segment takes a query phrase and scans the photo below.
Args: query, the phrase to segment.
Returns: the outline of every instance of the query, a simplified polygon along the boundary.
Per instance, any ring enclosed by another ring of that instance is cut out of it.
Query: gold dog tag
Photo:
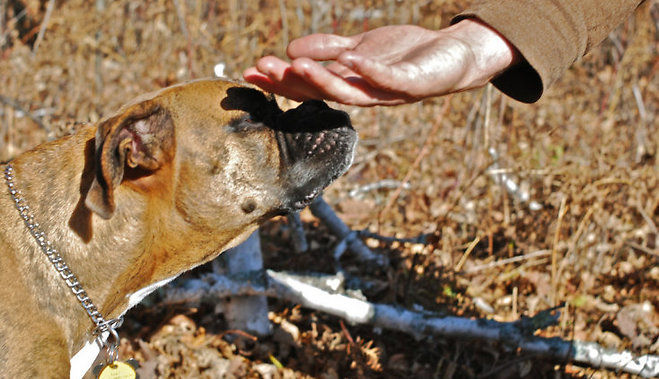
[[[136,379],[137,375],[135,369],[131,364],[124,362],[116,361],[102,368],[98,376],[99,379]]]

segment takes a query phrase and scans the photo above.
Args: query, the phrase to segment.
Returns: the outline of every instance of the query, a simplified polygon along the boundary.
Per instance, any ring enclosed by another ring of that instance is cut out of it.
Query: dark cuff
[[[490,81],[492,84],[503,93],[518,101],[526,103],[533,103],[539,100],[544,90],[542,79],[538,72],[531,66],[520,51],[520,62],[509,68]],[[452,25],[462,20],[470,18],[478,19],[481,22],[496,30],[484,21],[472,15],[460,14],[450,21]],[[508,42],[514,46],[509,40]]]

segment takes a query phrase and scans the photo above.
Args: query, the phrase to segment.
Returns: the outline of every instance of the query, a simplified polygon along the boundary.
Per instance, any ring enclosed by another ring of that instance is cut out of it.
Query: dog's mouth
[[[352,162],[357,138],[357,134],[351,125],[349,117],[345,112],[331,109],[323,101],[307,101],[296,108],[285,112],[278,117],[276,130],[276,135],[280,150],[285,182],[289,190],[285,207],[288,211],[297,211],[307,206],[334,180],[347,171]]]
[[[307,101],[295,108],[282,112],[274,98],[252,88],[240,87],[231,87],[226,92],[226,96],[221,101],[222,108],[229,110],[241,110],[247,112],[246,118],[236,119],[232,127],[237,130],[253,127],[266,127],[274,131],[280,152],[280,182],[283,192],[281,196],[282,200],[281,211],[288,212],[300,210],[308,205],[334,180],[347,171],[352,162],[357,138],[357,134],[351,125],[350,119],[346,112],[333,109],[320,100]]]

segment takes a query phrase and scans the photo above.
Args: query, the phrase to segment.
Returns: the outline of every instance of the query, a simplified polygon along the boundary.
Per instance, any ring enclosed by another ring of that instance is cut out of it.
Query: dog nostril
[[[255,201],[251,200],[247,200],[241,204],[241,208],[244,213],[247,214],[248,214],[252,212],[256,209],[256,205]]]

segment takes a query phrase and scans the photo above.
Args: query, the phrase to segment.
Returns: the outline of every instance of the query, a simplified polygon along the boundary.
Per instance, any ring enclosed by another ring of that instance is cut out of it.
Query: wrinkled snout
[[[348,114],[342,111],[333,109],[321,101],[307,101],[295,108],[283,112],[273,97],[267,97],[261,92],[251,88],[233,87],[228,89],[221,101],[222,108],[228,110],[242,110],[248,114],[233,121],[231,125],[232,130],[237,131],[255,128],[267,128],[273,131],[278,145],[280,157],[279,178],[282,191],[282,211],[297,211],[309,204],[331,182],[347,171],[352,162],[358,135],[352,127]]]

